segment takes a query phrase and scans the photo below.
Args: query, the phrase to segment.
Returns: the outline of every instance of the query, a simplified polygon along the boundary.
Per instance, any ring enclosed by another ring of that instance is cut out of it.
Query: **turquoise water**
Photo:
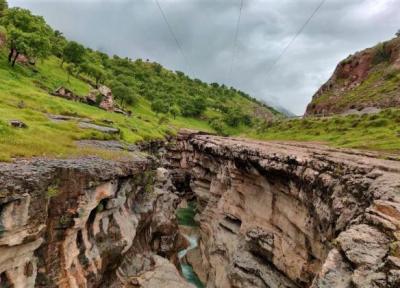
[[[194,285],[198,288],[205,288],[205,287],[196,274],[193,270],[191,266],[187,264],[182,264],[181,262],[181,269],[183,277],[190,283]]]
[[[196,274],[191,266],[180,261],[181,267],[181,271],[184,278],[190,283],[194,285],[198,288],[205,288],[204,284],[202,283]],[[178,257],[180,260],[185,257],[188,251],[197,248],[198,244],[198,237],[196,236],[191,236],[183,235],[189,242],[190,243],[189,247],[183,250],[182,250],[178,253]]]

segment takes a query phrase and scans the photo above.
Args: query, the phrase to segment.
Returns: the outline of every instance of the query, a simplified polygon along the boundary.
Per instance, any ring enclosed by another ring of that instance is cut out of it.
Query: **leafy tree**
[[[68,72],[68,77],[67,81],[69,84],[70,80],[70,76],[74,74],[76,71],[76,66],[73,64],[68,64],[66,68],[67,74]]]
[[[400,28],[396,33],[395,35],[398,37],[400,37]]]
[[[226,124],[232,127],[236,127],[240,125],[241,124],[243,124],[247,126],[251,126],[252,125],[252,121],[251,117],[247,114],[243,113],[239,108],[234,108],[236,109],[231,109],[226,113],[225,118],[224,120]]]
[[[124,106],[125,103],[129,105],[131,105],[135,104],[137,100],[137,96],[135,94],[133,90],[126,86],[122,84],[120,84],[112,88],[112,92],[115,98],[119,100],[120,101],[122,106]]]
[[[20,53],[34,60],[37,58],[44,58],[50,55],[51,51],[51,46],[50,37],[52,34],[52,30],[46,23],[42,17],[32,15],[29,10],[18,8],[11,8],[6,10],[6,12],[0,21],[7,29],[8,33],[8,45],[10,50],[8,59],[12,64],[13,67]]]
[[[6,0],[0,0],[0,17],[2,17],[7,9],[8,9],[8,4]]]
[[[181,114],[181,112],[179,106],[175,105],[174,104],[171,108],[170,106],[169,113],[172,115],[175,120],[177,116]]]
[[[79,65],[83,62],[85,54],[86,54],[86,50],[84,46],[74,41],[69,41],[63,50],[62,60],[61,65],[62,66],[65,61],[69,63],[73,63],[74,64]]]
[[[102,82],[104,81],[106,77],[106,73],[103,68],[97,65],[89,63],[85,62],[87,63],[82,64],[81,67],[81,71],[89,76],[93,77],[94,78],[96,82],[96,86],[97,86]]]
[[[206,107],[206,103],[204,99],[200,97],[196,97],[191,99],[190,100],[183,104],[182,111],[182,115],[188,117],[197,117],[199,116],[205,111]]]
[[[161,99],[157,99],[151,103],[151,108],[156,114],[161,113],[168,113],[169,111],[169,106],[166,102]]]
[[[52,54],[60,58],[63,56],[63,51],[66,45],[67,45],[67,41],[62,32],[55,30],[52,36],[51,35],[52,50]]]

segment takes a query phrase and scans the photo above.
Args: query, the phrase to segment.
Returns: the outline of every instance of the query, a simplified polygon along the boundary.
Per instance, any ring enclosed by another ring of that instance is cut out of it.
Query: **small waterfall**
[[[189,251],[194,249],[198,247],[198,236],[194,235],[189,236],[184,234],[182,234],[188,241],[190,245],[186,249],[182,250],[178,253],[178,257],[180,262],[181,270],[183,277],[190,283],[194,285],[198,288],[203,288],[205,287],[196,274],[193,270],[192,266],[185,263],[182,260],[187,254]]]

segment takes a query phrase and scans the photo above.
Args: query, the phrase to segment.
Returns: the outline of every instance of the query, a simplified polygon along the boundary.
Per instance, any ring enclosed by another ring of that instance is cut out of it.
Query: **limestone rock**
[[[307,143],[265,142],[208,135],[184,129],[178,136],[175,145],[167,147],[170,168],[190,174],[190,189],[197,202],[201,238],[199,248],[191,253],[200,256],[201,260],[186,259],[207,283],[207,287],[327,287],[387,287],[386,278],[397,284],[396,268],[392,261],[387,261],[390,243],[397,241],[399,212],[400,162],[380,159],[379,155],[352,150],[340,150]]]
[[[375,228],[364,224],[360,224],[352,227],[349,229],[341,233],[337,239],[347,258],[353,263],[360,266],[364,265],[367,266],[375,266],[382,262],[382,258],[388,253],[389,247],[389,239],[381,232]]]
[[[79,126],[80,128],[97,130],[98,131],[104,133],[113,134],[117,134],[119,133],[119,129],[105,126],[102,126],[85,122],[79,122]]]

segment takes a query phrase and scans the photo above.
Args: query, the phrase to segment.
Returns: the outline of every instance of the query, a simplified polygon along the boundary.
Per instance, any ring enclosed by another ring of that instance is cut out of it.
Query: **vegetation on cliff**
[[[312,101],[308,106],[306,113],[308,115],[322,114],[327,115],[341,113],[351,109],[361,109],[367,107],[376,107],[381,108],[400,107],[400,35],[395,38],[386,42],[380,43],[374,47],[358,52],[339,63],[332,77],[321,88],[314,96]]]

